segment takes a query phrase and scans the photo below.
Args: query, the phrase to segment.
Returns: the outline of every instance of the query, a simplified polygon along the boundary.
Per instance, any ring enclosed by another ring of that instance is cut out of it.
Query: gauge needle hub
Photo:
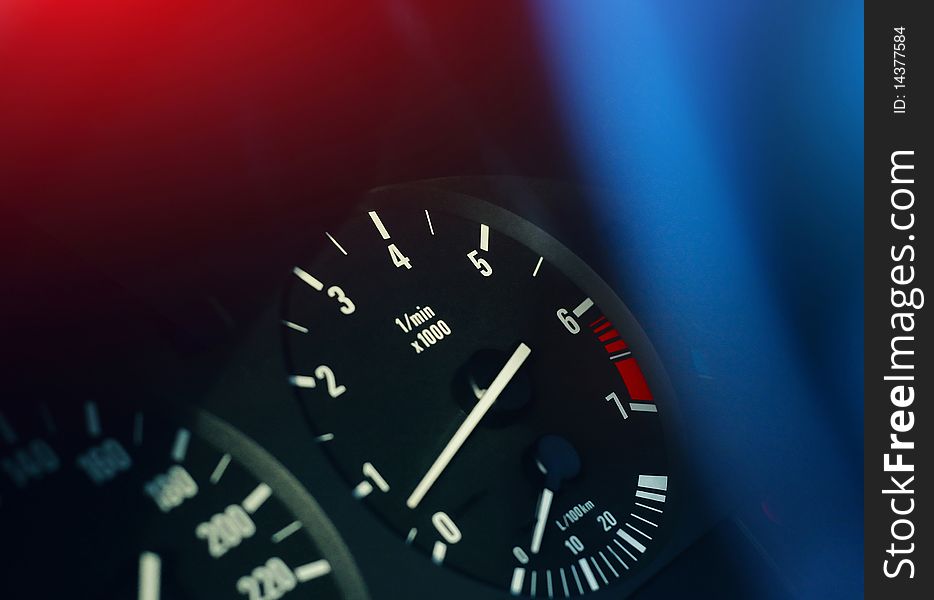
[[[537,554],[540,550],[544,532],[551,506],[554,492],[546,486],[543,490],[538,507],[536,518],[536,522],[530,547],[531,553]]]
[[[530,354],[531,350],[525,343],[520,343],[518,347],[495,378],[439,455],[406,501],[406,505],[411,509],[416,508],[460,448],[485,415],[496,401],[499,396],[521,367]]]
[[[140,554],[139,563],[139,571],[138,596],[139,600],[159,600],[160,596],[161,572],[161,557],[153,552],[145,551]]]

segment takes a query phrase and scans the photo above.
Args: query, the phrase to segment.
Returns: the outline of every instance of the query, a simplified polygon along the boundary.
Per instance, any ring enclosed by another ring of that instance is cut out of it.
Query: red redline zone
[[[653,401],[653,397],[643,373],[635,358],[629,353],[625,356],[614,359],[612,355],[618,355],[629,350],[628,346],[613,325],[605,316],[601,315],[598,319],[590,323],[590,327],[597,338],[604,346],[625,385],[630,396],[633,400],[648,401]]]

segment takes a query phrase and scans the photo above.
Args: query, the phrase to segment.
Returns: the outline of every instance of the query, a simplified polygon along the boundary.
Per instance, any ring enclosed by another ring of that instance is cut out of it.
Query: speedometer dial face
[[[567,249],[526,221],[482,201],[458,195],[394,193],[372,195],[370,207],[343,225],[325,232],[321,250],[295,266],[282,320],[291,377],[318,439],[348,480],[351,496],[374,510],[399,534],[400,542],[416,547],[433,561],[518,595],[565,598],[608,588],[645,568],[665,541],[677,492],[665,440],[664,416],[670,401],[656,357],[631,314],[599,278]]]
[[[18,545],[2,562],[6,598],[137,598],[141,600],[219,598],[265,600],[295,597],[366,600],[359,574],[335,530],[305,490],[272,457],[227,424],[201,411],[172,416],[156,412],[111,410],[93,400],[56,409],[44,405],[17,418],[0,413],[5,448],[2,462],[0,521],[5,539]]]

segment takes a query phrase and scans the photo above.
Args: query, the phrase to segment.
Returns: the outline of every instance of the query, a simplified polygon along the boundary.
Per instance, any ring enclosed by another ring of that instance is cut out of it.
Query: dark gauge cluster
[[[123,367],[123,351],[110,351],[106,358],[59,353],[90,387],[77,383],[44,394],[33,376],[25,376],[29,400],[0,405],[0,524],[4,539],[3,598],[278,599],[505,598],[623,598],[659,571],[682,541],[686,483],[678,449],[677,406],[659,358],[635,318],[609,286],[569,249],[528,221],[482,199],[427,187],[399,186],[372,191],[350,217],[308,229],[299,249],[265,268],[278,283],[260,291],[262,308],[196,361],[177,360],[168,368],[146,341],[131,339],[133,372]],[[197,327],[208,318],[199,313],[182,321]],[[211,303],[222,316],[227,297]],[[190,357],[189,346],[167,353]],[[246,278],[235,288],[253,293]]]

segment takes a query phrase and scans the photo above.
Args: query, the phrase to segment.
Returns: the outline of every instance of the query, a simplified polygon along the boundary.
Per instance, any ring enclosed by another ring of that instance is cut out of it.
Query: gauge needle
[[[139,565],[138,600],[159,600],[160,596],[161,572],[161,557],[153,552],[145,551],[140,554]]]
[[[420,502],[466,440],[488,411],[528,357],[532,350],[524,343],[520,343],[518,347],[495,378],[444,448],[407,500],[406,505],[411,509],[416,508]]]
[[[541,545],[545,528],[553,499],[553,491],[546,487],[543,490],[538,507],[536,524],[533,533],[530,549],[531,553],[536,554],[539,552]]]

